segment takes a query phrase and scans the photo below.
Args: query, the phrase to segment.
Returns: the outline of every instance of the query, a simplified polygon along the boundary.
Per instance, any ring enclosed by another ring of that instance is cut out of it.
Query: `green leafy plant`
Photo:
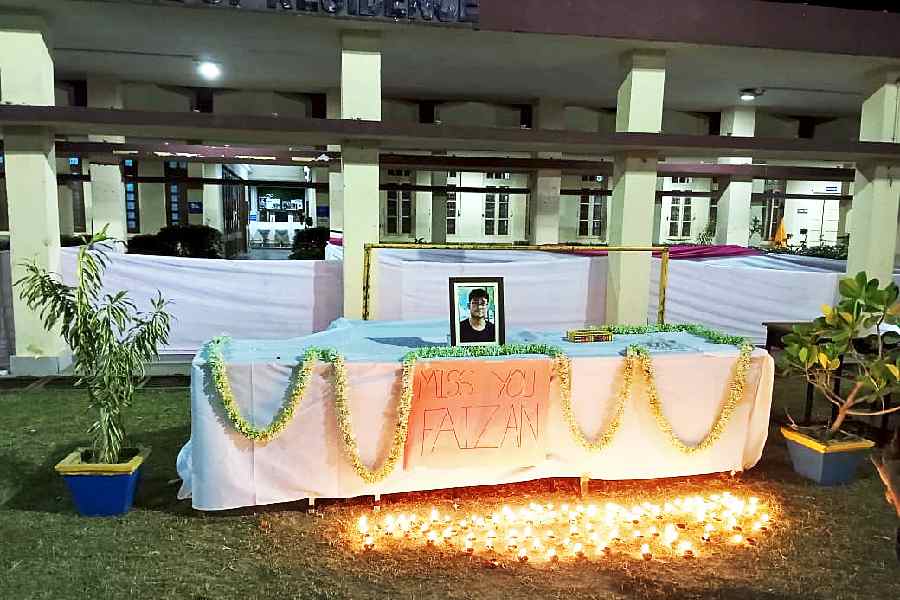
[[[105,227],[78,250],[75,287],[67,285],[54,274],[32,262],[24,264],[26,275],[14,283],[29,309],[36,311],[47,330],[59,329],[73,353],[77,385],[85,385],[91,408],[98,416],[88,431],[92,439],[92,452],[85,459],[91,462],[114,464],[118,462],[125,438],[124,411],[132,402],[136,384],[144,375],[146,363],[158,357],[158,347],[168,341],[171,317],[165,309],[167,303],[158,291],[150,312],[139,312],[124,290],[112,295],[102,295],[102,277],[108,263],[103,244],[110,242]]]
[[[764,251],[775,254],[788,254],[792,255],[834,259],[841,260],[847,260],[848,252],[848,245],[840,243],[836,245],[828,245],[792,247],[787,246],[783,247],[760,248]]]
[[[330,230],[325,227],[317,227],[298,230],[295,233],[292,248],[292,252],[288,259],[297,260],[323,260],[325,257],[325,248],[330,236]]]
[[[707,224],[706,228],[697,235],[697,243],[700,245],[711,245],[715,242],[716,228],[716,222],[711,220]]]
[[[752,238],[756,234],[762,235],[762,223],[760,217],[753,217],[750,225],[749,232],[749,236]]]
[[[876,416],[898,411],[900,407],[885,409],[885,398],[900,391],[900,335],[892,331],[882,332],[883,326],[900,324],[900,306],[897,302],[900,290],[893,282],[880,289],[878,279],[869,280],[865,272],[860,272],[855,277],[842,279],[839,285],[840,300],[836,306],[823,305],[823,315],[811,323],[794,326],[793,332],[784,336],[785,352],[781,355],[779,365],[785,373],[801,375],[837,407],[837,416],[829,427],[817,433],[824,440],[835,437],[847,416]]]

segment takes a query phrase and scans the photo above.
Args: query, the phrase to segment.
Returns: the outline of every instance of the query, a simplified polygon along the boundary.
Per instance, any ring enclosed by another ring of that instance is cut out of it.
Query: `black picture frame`
[[[448,281],[448,286],[450,313],[450,334],[451,346],[500,345],[505,344],[505,298],[503,277],[451,277]],[[491,339],[466,339],[465,331],[461,331],[461,322],[470,318],[467,311],[464,319],[460,313],[461,298],[466,298],[468,303],[468,296],[474,289],[484,289],[488,295],[488,300],[485,319],[488,325],[492,325],[494,334]]]

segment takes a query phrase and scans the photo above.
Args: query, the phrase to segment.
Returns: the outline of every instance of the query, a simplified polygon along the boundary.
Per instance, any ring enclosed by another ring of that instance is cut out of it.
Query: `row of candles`
[[[772,527],[771,509],[752,496],[747,500],[725,492],[708,496],[681,497],[658,504],[649,502],[628,506],[612,503],[605,504],[531,503],[515,507],[507,505],[489,514],[465,513],[459,509],[454,517],[432,508],[424,515],[403,512],[383,515],[379,512],[361,515],[357,520],[356,529],[364,551],[389,544],[451,548],[467,554],[485,554],[495,558],[504,554],[521,562],[536,561],[556,562],[560,560],[608,556],[614,552],[629,554],[646,561],[658,556],[693,558],[700,556],[704,545],[723,541],[733,545],[756,545],[759,538]]]

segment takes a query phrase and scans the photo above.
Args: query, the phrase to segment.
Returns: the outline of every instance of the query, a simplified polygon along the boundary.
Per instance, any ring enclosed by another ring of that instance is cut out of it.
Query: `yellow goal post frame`
[[[668,283],[669,247],[665,246],[611,246],[589,245],[562,245],[558,244],[540,245],[492,244],[428,244],[406,243],[380,243],[376,244],[366,244],[364,248],[362,319],[370,320],[370,300],[372,252],[379,249],[458,250],[488,250],[541,251],[574,254],[579,250],[601,250],[611,252],[649,252],[660,255],[661,261],[659,283],[657,322],[660,326],[665,323],[666,292]]]

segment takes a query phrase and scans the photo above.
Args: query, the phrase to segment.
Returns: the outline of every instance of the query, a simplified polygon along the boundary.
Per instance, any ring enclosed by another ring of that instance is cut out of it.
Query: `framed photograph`
[[[505,321],[503,277],[456,277],[449,279],[450,321],[451,329],[451,346],[505,344]]]

